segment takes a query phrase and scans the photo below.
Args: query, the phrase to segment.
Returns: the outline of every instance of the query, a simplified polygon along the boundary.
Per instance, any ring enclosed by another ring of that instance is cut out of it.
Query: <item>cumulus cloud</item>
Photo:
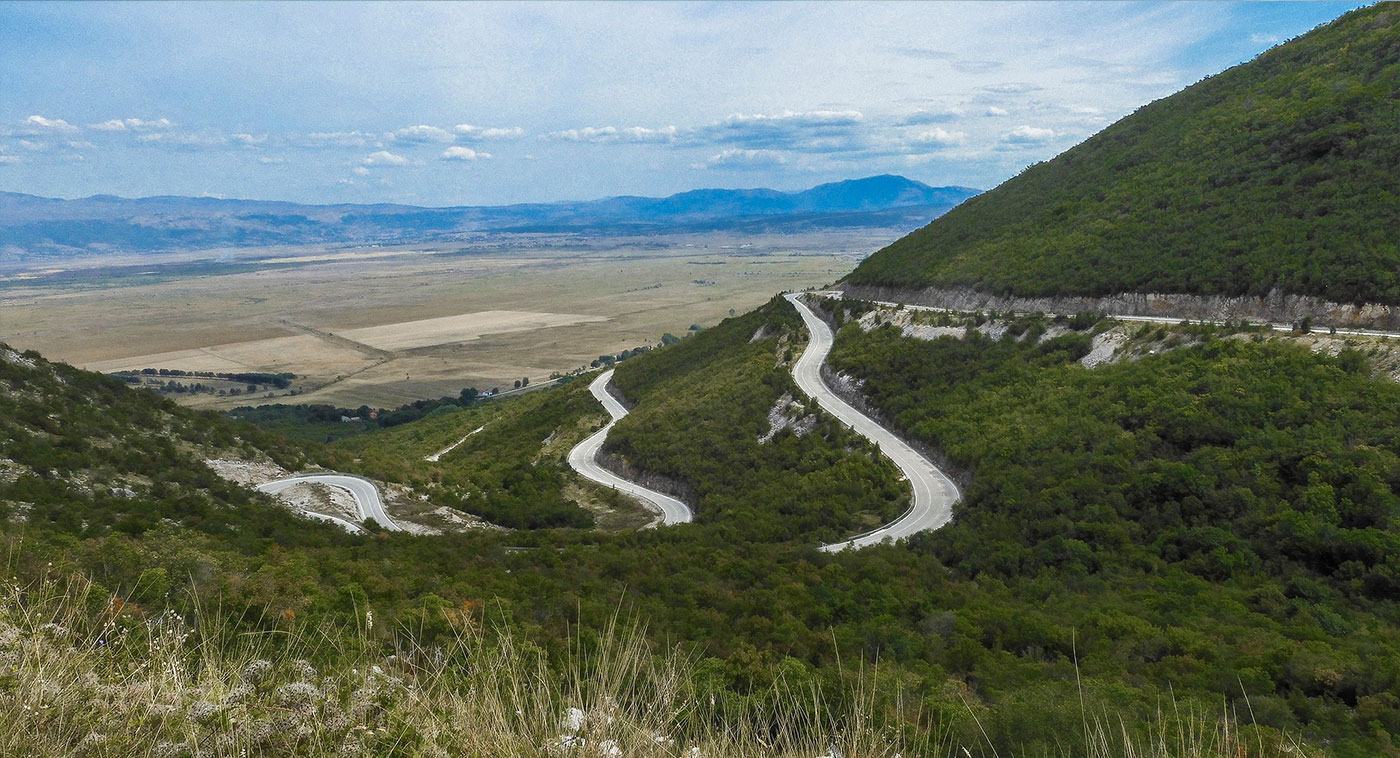
[[[500,140],[510,140],[522,138],[525,134],[524,129],[518,126],[505,128],[480,127],[468,124],[459,124],[452,129],[463,139],[469,141]]]
[[[992,117],[1000,117],[1009,115],[1009,113],[1006,109],[995,106],[990,106],[985,109],[984,115]]]
[[[492,158],[489,153],[481,152],[468,148],[460,146],[453,146],[446,149],[440,156],[442,160],[467,161],[485,160]]]
[[[770,168],[786,164],[787,160],[783,153],[778,151],[762,149],[753,150],[749,149],[730,148],[712,156],[702,164],[694,164],[699,168],[755,170]]]
[[[145,120],[137,118],[127,118],[125,119],[112,119],[102,122],[89,125],[93,129],[110,132],[155,130],[172,128],[175,124],[166,118],[151,120]]]
[[[362,162],[364,166],[403,166],[409,163],[408,159],[403,156],[384,150],[380,150],[373,153],[366,157]]]
[[[589,127],[552,132],[546,136],[550,139],[572,142],[599,143],[623,142],[630,143],[667,143],[675,141],[680,130],[674,125],[658,128],[652,128],[637,126],[619,128],[615,126]]]
[[[29,116],[24,123],[32,128],[64,132],[74,132],[78,131],[78,127],[74,126],[62,119],[50,119],[37,114]]]
[[[152,132],[136,136],[137,141],[146,144],[159,144],[187,148],[208,147],[226,144],[228,139],[220,135],[179,133],[171,132]]]
[[[416,125],[397,130],[388,136],[392,139],[402,142],[421,143],[427,142],[450,143],[455,141],[453,134],[445,129],[428,125]]]
[[[359,176],[367,176],[370,174],[370,170],[367,167],[359,166],[352,169],[352,173],[353,173]]]
[[[938,127],[924,131],[917,134],[912,138],[912,142],[919,145],[948,146],[964,144],[967,138],[966,133],[959,131],[951,132]]]
[[[1046,142],[1057,137],[1057,133],[1049,128],[1034,127],[1027,125],[1021,125],[1002,136],[1002,142],[1017,144],[1037,144]]]
[[[730,144],[750,150],[780,150],[810,152],[833,152],[858,149],[861,145],[864,116],[858,111],[819,110],[803,112],[786,111],[776,115],[758,114],[734,114],[719,122],[698,128],[686,136],[689,141],[701,144]]]
[[[307,134],[301,141],[304,145],[311,147],[364,147],[378,144],[378,138],[373,134],[357,131],[343,131],[341,132],[315,132]]]

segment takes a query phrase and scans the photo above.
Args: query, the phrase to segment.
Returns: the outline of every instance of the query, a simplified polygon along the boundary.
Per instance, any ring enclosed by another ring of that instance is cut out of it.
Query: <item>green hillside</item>
[[[77,574],[98,584],[68,596],[64,661],[98,661],[113,627],[131,641],[98,676],[34,664],[0,676],[0,705],[56,682],[75,699],[3,723],[77,747],[98,712],[104,679],[143,665],[155,619],[183,618],[201,632],[161,653],[239,676],[220,656],[270,655],[276,686],[220,707],[228,721],[193,721],[198,703],[230,686],[205,679],[165,707],[116,712],[125,733],[191,742],[223,733],[253,740],[239,725],[272,717],[303,659],[329,676],[327,699],[371,665],[402,667],[405,650],[435,650],[482,623],[528,652],[535,682],[582,667],[580,689],[595,692],[596,636],[621,610],[640,619],[658,657],[681,641],[682,688],[722,711],[699,728],[727,733],[737,715],[770,712],[782,687],[828,696],[820,718],[840,723],[856,709],[881,734],[943,735],[959,748],[902,754],[1117,755],[1166,733],[1174,746],[1135,755],[1383,755],[1400,729],[1400,614],[1395,540],[1400,476],[1396,385],[1370,375],[1364,354],[1318,355],[1296,347],[1164,327],[1161,345],[1191,346],[1092,372],[1077,365],[1094,319],[1065,320],[1081,330],[1042,343],[1031,320],[1012,330],[1026,339],[907,340],[894,329],[842,329],[833,358],[904,431],[945,451],[972,479],[953,524],[903,545],[830,555],[815,550],[818,535],[843,527],[875,502],[903,496],[884,464],[826,422],[758,444],[773,399],[788,391],[785,360],[801,346],[791,306],[781,301],[625,363],[617,379],[637,405],[614,445],[633,462],[665,473],[699,492],[697,524],[613,534],[577,528],[359,537],[298,519],[210,476],[197,458],[210,452],[275,454],[294,467],[298,455],[416,483],[474,487],[464,506],[497,489],[513,496],[500,504],[552,513],[567,482],[548,441],[585,433],[603,414],[585,406],[581,382],[490,406],[451,412],[322,447],[287,448],[216,416],[191,413],[110,380],[7,351],[0,367],[0,418],[7,422],[0,484],[7,579],[23,589]],[[411,755],[457,733],[392,697],[358,722]],[[433,655],[424,691],[469,691],[477,658]],[[346,722],[323,718],[305,732],[265,732],[289,743],[277,754],[324,754]],[[1212,739],[1227,712],[1249,744],[1208,751],[1175,744],[1183,729]],[[30,630],[59,617],[34,589],[0,623]],[[433,467],[420,459],[485,422],[485,430]],[[1113,725],[1102,752],[1080,751],[1086,723]],[[861,694],[849,676],[876,659],[882,684]],[[556,691],[546,705],[551,718],[573,695]],[[109,498],[107,486],[130,486],[136,497]],[[166,448],[174,452],[124,457],[116,451]],[[17,640],[0,625],[0,648]]]
[[[843,281],[852,284],[903,288],[966,287],[993,294],[1022,296],[1089,295],[1140,292],[1259,296],[1274,290],[1338,302],[1400,304],[1400,82],[1400,7],[1382,3],[1351,13],[1298,39],[1141,109],[1049,162],[1037,164],[870,257]]]

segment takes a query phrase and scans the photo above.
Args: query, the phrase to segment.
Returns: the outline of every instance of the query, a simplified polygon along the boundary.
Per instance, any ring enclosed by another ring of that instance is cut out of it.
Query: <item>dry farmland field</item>
[[[607,240],[530,238],[428,247],[247,249],[209,253],[52,262],[32,269],[0,269],[0,341],[82,367],[109,372],[150,368],[222,372],[289,372],[299,375],[291,389],[255,401],[304,402],[391,407],[416,399],[456,393],[463,387],[510,387],[515,379],[543,380],[553,372],[568,372],[602,355],[657,342],[662,333],[684,334],[692,324],[707,326],[762,303],[781,290],[830,283],[899,233],[862,230],[765,237],[712,234]],[[225,408],[250,403],[250,396],[178,395],[179,401],[202,407]]]

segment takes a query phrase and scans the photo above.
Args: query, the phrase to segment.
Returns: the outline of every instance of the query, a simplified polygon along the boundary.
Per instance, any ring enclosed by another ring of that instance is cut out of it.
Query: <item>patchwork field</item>
[[[316,374],[334,373],[348,367],[359,368],[373,361],[358,351],[311,336],[300,335],[264,339],[85,363],[82,368],[104,372],[129,371],[147,368],[223,372],[258,371]]]
[[[476,340],[487,334],[500,334],[582,323],[605,321],[606,317],[575,314],[505,311],[485,311],[342,331],[339,336],[383,350],[391,351]]]
[[[189,256],[131,257],[65,265],[62,272],[5,270],[16,279],[0,283],[0,340],[87,368],[104,371],[164,368],[191,371],[256,371],[297,373],[295,401],[390,407],[421,398],[455,394],[465,386],[510,388],[516,379],[545,380],[552,372],[566,372],[604,355],[658,342],[664,332],[683,336],[692,325],[707,326],[761,304],[781,290],[831,283],[900,232],[860,230],[766,237],[706,235],[608,240],[568,238],[404,248],[322,248],[217,251],[214,258]],[[205,395],[177,396],[181,403],[223,409],[254,401],[250,398]],[[277,393],[257,402],[289,402]]]

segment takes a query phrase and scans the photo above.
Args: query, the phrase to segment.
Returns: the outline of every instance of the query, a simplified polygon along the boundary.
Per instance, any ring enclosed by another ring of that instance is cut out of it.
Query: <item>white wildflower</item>
[[[241,675],[243,681],[256,686],[270,675],[272,671],[272,664],[268,661],[259,659],[251,662],[246,666]]]
[[[274,698],[282,706],[303,706],[311,703],[323,697],[321,691],[314,685],[304,682],[296,682],[283,685],[275,691]]]
[[[220,706],[210,702],[204,701],[199,701],[190,705],[187,710],[187,714],[190,719],[197,723],[203,723],[217,716],[222,710]]]
[[[306,660],[299,659],[293,662],[292,666],[300,679],[304,681],[314,681],[318,675],[317,670]]]

